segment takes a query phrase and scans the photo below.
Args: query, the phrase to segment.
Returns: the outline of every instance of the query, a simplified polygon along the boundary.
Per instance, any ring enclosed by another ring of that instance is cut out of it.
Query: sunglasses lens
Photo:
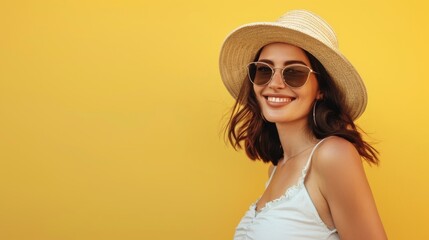
[[[262,63],[252,63],[248,65],[248,74],[250,79],[254,84],[258,85],[262,85],[266,84],[270,81],[272,74],[272,70],[268,64]]]
[[[294,87],[299,87],[303,86],[306,82],[308,78],[310,71],[310,69],[304,66],[298,65],[287,66],[283,71],[283,77],[285,81],[289,86]]]

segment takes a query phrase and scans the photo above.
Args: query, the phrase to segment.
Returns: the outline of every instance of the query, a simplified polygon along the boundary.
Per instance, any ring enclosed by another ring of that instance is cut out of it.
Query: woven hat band
[[[338,42],[334,31],[324,20],[317,16],[306,11],[299,10],[295,10],[286,13],[279,18],[277,22],[284,26],[304,33],[320,41],[334,49],[338,49]]]

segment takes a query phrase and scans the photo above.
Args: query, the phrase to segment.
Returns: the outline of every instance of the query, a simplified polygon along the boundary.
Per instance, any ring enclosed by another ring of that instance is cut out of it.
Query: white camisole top
[[[289,188],[282,196],[274,200],[267,202],[265,206],[257,212],[256,205],[259,199],[251,205],[249,209],[245,214],[236,229],[234,240],[320,240],[338,240],[339,237],[336,229],[329,229],[321,219],[314,205],[304,184],[305,177],[310,166],[312,157],[315,150],[324,139],[316,144],[312,150],[308,160],[297,183]],[[266,188],[268,186],[277,167],[275,166],[267,183]]]

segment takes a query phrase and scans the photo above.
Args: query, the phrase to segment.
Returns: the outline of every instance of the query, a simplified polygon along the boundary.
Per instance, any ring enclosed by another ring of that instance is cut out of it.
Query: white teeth
[[[292,100],[292,98],[286,98],[272,97],[268,97],[268,101],[273,102],[281,103],[284,102],[291,102]]]

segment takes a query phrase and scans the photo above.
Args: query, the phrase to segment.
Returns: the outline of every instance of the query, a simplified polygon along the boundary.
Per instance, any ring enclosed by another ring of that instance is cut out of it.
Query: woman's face
[[[256,98],[261,108],[263,116],[270,122],[279,123],[291,123],[299,121],[307,121],[308,114],[311,109],[315,99],[319,99],[321,96],[315,74],[311,73],[306,83],[302,86],[298,88],[294,88],[290,87],[284,83],[281,72],[279,68],[283,68],[290,64],[294,64],[299,63],[311,67],[310,63],[305,53],[302,49],[292,45],[284,43],[273,43],[265,46],[262,50],[258,61],[268,63],[271,67],[276,68],[272,79],[268,84],[260,86],[254,84],[253,86]]]

